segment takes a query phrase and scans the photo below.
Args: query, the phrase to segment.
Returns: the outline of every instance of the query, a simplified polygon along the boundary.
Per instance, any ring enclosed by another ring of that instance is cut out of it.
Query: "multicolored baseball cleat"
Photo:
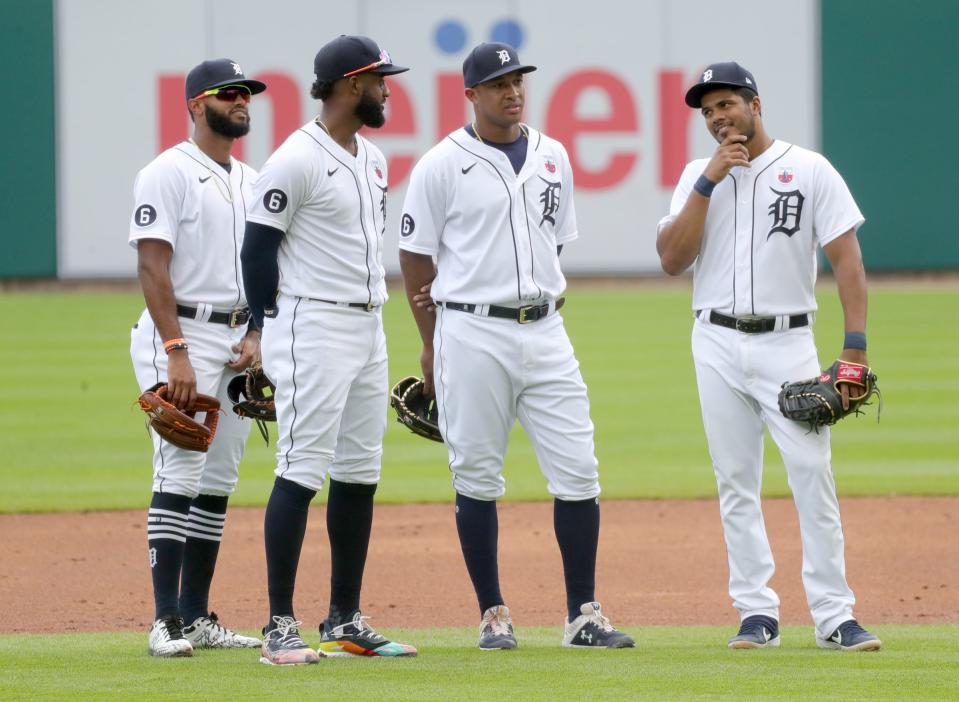
[[[318,651],[327,656],[361,656],[382,657],[417,656],[417,649],[411,645],[390,641],[371,628],[367,622],[369,618],[357,610],[350,621],[337,625],[327,618],[320,626],[321,640]]]
[[[284,666],[314,664],[318,664],[320,655],[306,644],[299,635],[298,628],[302,622],[296,620],[291,616],[274,616],[273,621],[275,628],[264,632],[260,661],[262,664]]]

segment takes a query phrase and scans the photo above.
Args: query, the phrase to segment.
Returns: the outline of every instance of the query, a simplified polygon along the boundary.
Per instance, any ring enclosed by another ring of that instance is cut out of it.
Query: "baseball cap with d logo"
[[[222,58],[205,61],[193,68],[189,73],[186,79],[185,90],[187,101],[197,97],[205,91],[226,86],[244,86],[249,89],[251,94],[257,94],[266,90],[266,85],[259,81],[246,78],[240,65],[231,59]]]
[[[685,97],[685,101],[688,106],[694,108],[700,108],[703,95],[712,90],[724,88],[749,88],[758,95],[758,88],[752,73],[735,62],[713,63],[706,67],[700,75],[699,81],[688,90]]]
[[[508,44],[496,42],[482,43],[475,47],[465,60],[463,64],[464,83],[467,88],[472,88],[479,84],[518,70],[523,74],[537,70],[535,66],[522,64],[514,47]]]

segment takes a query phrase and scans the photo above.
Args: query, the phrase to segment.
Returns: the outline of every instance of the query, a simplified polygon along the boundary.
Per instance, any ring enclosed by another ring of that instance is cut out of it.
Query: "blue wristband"
[[[843,348],[846,349],[853,349],[866,350],[867,346],[866,335],[864,332],[846,332],[845,334]]]
[[[717,184],[705,177],[705,175],[700,175],[696,182],[694,184],[693,189],[704,197],[709,198]]]

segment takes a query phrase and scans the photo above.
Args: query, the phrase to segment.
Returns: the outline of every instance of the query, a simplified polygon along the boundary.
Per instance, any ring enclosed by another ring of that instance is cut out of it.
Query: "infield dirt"
[[[146,543],[144,511],[0,516],[0,600],[4,605],[3,633],[147,630],[153,611]],[[617,626],[662,625],[737,625],[739,619],[726,596],[726,557],[716,500],[610,501],[603,502],[597,592],[607,614]],[[885,623],[959,623],[959,561],[955,557],[959,497],[843,498],[842,502],[848,579],[857,596],[856,614],[870,628]],[[377,506],[362,603],[375,628],[476,626],[479,614],[458,546],[451,505]],[[553,533],[551,503],[502,503],[499,508],[501,585],[517,626],[560,626],[565,608],[561,562]],[[263,509],[235,508],[229,512],[210,604],[227,625],[240,629],[257,629],[267,621],[266,575],[262,536]],[[795,509],[788,499],[765,500],[766,524],[778,567],[772,583],[782,599],[781,616],[784,624],[810,623],[801,583],[801,547]],[[327,612],[329,592],[329,552],[323,504],[313,508],[301,560],[295,612],[307,630],[314,629]]]

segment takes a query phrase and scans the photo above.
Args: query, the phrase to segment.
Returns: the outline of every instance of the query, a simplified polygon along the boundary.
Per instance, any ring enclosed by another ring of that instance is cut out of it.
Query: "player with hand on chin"
[[[192,138],[163,152],[139,173],[135,186],[136,206],[130,228],[129,242],[138,250],[138,275],[147,307],[131,333],[131,356],[141,392],[161,382],[168,385],[170,401],[182,409],[191,409],[198,393],[214,396],[228,407],[228,382],[259,359],[259,328],[251,323],[240,273],[239,253],[242,246],[247,207],[251,201],[256,171],[231,156],[234,141],[248,133],[250,126],[248,107],[251,97],[267,88],[262,82],[246,78],[238,64],[228,58],[205,61],[191,70],[186,79],[186,103],[194,128]],[[242,636],[223,626],[208,608],[209,592],[223,532],[229,496],[234,492],[250,424],[228,411],[220,419],[215,438],[207,453],[185,450],[164,441],[153,431],[153,493],[148,518],[148,542],[155,601],[155,620],[149,634],[149,651],[156,656],[189,656],[195,647],[259,647],[259,639]]]
[[[686,94],[686,105],[700,110],[708,131],[719,144],[712,157],[688,163],[673,194],[669,214],[659,222],[656,246],[665,272],[676,276],[693,264],[693,311],[692,349],[705,431],[716,478],[730,571],[729,592],[741,619],[739,631],[728,643],[730,648],[762,648],[779,646],[779,597],[768,584],[775,569],[761,510],[764,425],[781,451],[798,514],[803,548],[802,575],[818,647],[837,650],[869,651],[881,648],[879,638],[862,628],[853,616],[854,594],[846,582],[842,525],[831,464],[829,427],[814,432],[781,414],[777,397],[782,383],[820,375],[820,366],[811,327],[816,309],[817,246],[822,248],[834,272],[846,325],[840,359],[866,365],[866,280],[856,231],[865,221],[841,176],[822,155],[770,137],[763,126],[761,102],[753,75],[735,62],[711,64]]]

